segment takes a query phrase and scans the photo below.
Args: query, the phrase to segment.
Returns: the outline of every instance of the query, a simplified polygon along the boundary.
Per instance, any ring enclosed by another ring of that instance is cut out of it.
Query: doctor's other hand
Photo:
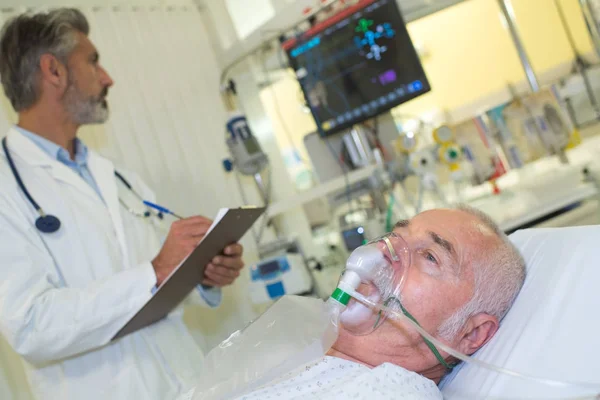
[[[242,259],[243,249],[242,245],[236,243],[225,248],[222,255],[216,256],[207,266],[205,270],[205,276],[202,284],[215,287],[223,287],[231,284],[239,277],[241,269],[244,267],[244,263]]]
[[[194,249],[205,235],[212,223],[210,219],[200,216],[195,216],[173,222],[166,239],[159,253],[152,262],[157,280],[156,287],[160,286],[164,280],[168,277],[172,270],[176,268]]]

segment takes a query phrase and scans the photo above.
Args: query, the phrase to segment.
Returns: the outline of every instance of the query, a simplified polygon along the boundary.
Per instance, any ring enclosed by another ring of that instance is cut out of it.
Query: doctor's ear
[[[53,55],[48,53],[44,53],[40,58],[40,68],[42,81],[50,84],[58,88],[66,86],[67,80],[67,70],[63,63],[62,63]]]

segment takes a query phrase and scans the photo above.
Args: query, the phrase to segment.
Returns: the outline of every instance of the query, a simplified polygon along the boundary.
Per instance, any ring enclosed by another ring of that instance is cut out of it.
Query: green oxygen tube
[[[391,191],[386,214],[385,229],[386,232],[391,232],[393,227],[392,226],[393,207],[395,202],[395,197],[393,193]]]

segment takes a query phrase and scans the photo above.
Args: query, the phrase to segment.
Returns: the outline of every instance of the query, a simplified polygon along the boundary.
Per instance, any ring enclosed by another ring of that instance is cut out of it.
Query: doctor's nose
[[[114,81],[113,80],[106,70],[102,67],[101,68],[101,82],[104,87],[108,88],[114,85]]]

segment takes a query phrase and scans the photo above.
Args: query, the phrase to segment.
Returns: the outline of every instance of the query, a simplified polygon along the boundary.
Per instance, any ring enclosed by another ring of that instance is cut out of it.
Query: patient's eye
[[[424,256],[426,260],[437,265],[438,263],[438,261],[434,254],[430,251],[426,250],[423,251],[423,256]]]

